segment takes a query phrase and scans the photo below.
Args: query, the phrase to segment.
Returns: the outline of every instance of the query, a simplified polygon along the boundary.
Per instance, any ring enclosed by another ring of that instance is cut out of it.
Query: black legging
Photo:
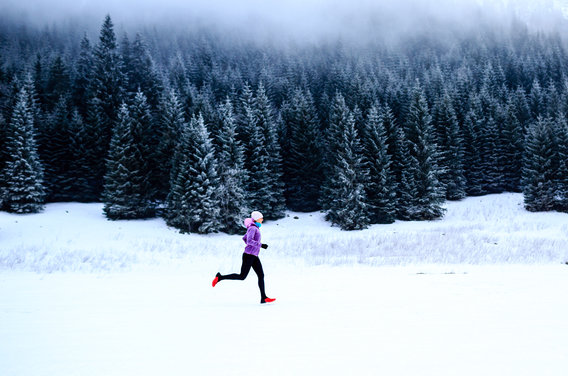
[[[228,280],[245,280],[251,268],[252,267],[258,277],[258,283],[261,294],[261,299],[266,299],[264,280],[264,275],[262,265],[259,258],[256,256],[245,253],[243,253],[241,270],[240,274],[236,274],[236,273],[219,277],[219,281],[227,279]]]

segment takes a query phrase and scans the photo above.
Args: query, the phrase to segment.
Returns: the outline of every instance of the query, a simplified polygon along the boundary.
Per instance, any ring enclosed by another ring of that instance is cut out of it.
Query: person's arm
[[[253,227],[252,226],[247,230],[246,237],[246,244],[254,247],[257,248],[261,247],[261,242],[254,240],[255,234],[257,230]]]

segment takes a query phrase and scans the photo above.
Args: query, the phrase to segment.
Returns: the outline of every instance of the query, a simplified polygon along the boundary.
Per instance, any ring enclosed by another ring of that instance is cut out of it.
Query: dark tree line
[[[239,232],[241,219],[250,209],[261,210],[269,220],[283,217],[286,209],[297,211],[325,210],[327,220],[348,230],[396,220],[430,220],[443,216],[443,201],[504,191],[523,192],[528,211],[568,210],[568,60],[563,39],[555,34],[532,33],[518,21],[503,33],[484,28],[478,34],[460,35],[448,41],[426,36],[407,38],[395,47],[377,42],[362,48],[330,43],[324,46],[289,49],[219,38],[208,32],[172,35],[155,32],[136,33],[132,42],[126,33],[118,42],[111,18],[107,16],[95,41],[86,35],[70,42],[68,35],[77,35],[77,30],[34,30],[0,22],[0,207],[18,213],[38,212],[46,201],[102,201],[108,219],[164,217],[168,224],[188,232]]]

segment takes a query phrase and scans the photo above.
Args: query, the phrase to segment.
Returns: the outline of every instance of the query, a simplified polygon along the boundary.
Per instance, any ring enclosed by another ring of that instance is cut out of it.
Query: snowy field
[[[227,273],[239,270],[243,244],[240,236],[180,234],[157,219],[141,221],[105,221],[100,204],[51,204],[40,214],[18,216],[0,212],[0,375],[323,375],[568,375],[568,303],[566,296],[568,273],[568,214],[525,212],[520,194],[501,194],[448,203],[445,219],[433,222],[399,222],[358,232],[345,232],[329,226],[319,213],[291,213],[287,218],[262,225],[263,241],[270,245],[261,253],[269,296],[278,298],[273,305],[261,305],[253,271],[245,282],[223,281],[213,289],[210,282],[217,271]]]

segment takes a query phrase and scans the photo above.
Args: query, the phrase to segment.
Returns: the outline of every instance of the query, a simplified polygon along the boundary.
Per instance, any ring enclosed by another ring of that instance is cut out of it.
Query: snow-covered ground
[[[253,271],[245,282],[223,281],[213,289],[210,283],[216,271],[227,273],[239,270],[243,244],[240,236],[180,234],[157,219],[142,221],[105,221],[99,204],[50,204],[42,214],[18,216],[0,212],[0,375],[273,375],[377,375],[568,375],[568,302],[565,298],[568,276],[568,215],[559,213],[528,213],[522,208],[522,195],[505,194],[472,198],[447,204],[447,216],[436,222],[400,222],[390,225],[378,225],[361,232],[345,232],[328,226],[319,213],[290,213],[290,217],[262,225],[263,240],[270,247],[261,253],[269,296],[278,298],[274,305],[261,305]]]

